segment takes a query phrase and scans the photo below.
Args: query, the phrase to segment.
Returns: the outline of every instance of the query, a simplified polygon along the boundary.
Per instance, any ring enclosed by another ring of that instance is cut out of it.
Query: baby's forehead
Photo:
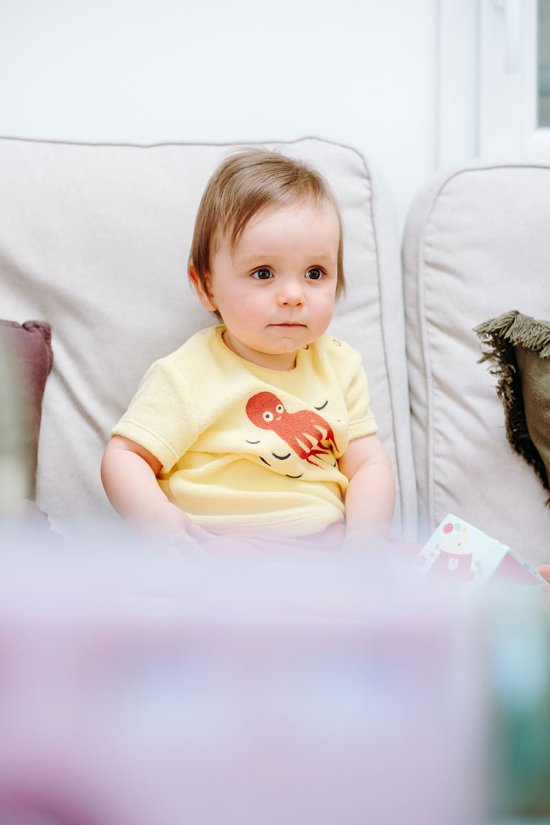
[[[237,248],[242,237],[246,233],[248,237],[252,230],[265,224],[265,219],[275,218],[279,215],[288,215],[294,217],[304,212],[318,213],[320,218],[330,219],[334,218],[338,225],[338,231],[341,232],[341,223],[338,207],[330,195],[317,198],[310,197],[295,199],[283,203],[276,201],[263,204],[260,208],[253,210],[243,216],[238,215],[229,217],[225,222],[221,219],[213,234],[213,250],[226,240],[233,251]]]

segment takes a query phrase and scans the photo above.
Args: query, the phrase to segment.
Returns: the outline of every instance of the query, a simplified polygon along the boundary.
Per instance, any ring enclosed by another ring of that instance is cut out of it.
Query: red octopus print
[[[246,412],[251,422],[262,429],[272,430],[284,440],[288,445],[300,458],[305,459],[308,463],[315,464],[311,459],[331,453],[331,444],[337,449],[333,431],[329,423],[321,416],[311,410],[304,410],[293,413],[288,412],[282,402],[275,394],[268,392],[260,392],[249,399],[246,406]]]

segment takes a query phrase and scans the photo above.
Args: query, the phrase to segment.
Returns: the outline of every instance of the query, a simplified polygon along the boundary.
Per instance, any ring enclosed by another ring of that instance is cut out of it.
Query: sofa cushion
[[[2,381],[0,387],[1,402],[0,453],[4,456],[9,455],[19,463],[25,495],[31,498],[35,496],[35,482],[43,397],[47,378],[52,366],[51,328],[48,323],[37,321],[27,321],[22,324],[12,321],[0,320],[0,343],[2,347],[2,357],[8,357],[2,366]],[[12,477],[10,484],[16,484]]]
[[[242,145],[169,144],[153,146],[99,145],[0,139],[0,226],[1,306],[12,318],[46,317],[55,329],[56,360],[45,394],[38,472],[38,501],[57,527],[76,519],[112,512],[100,485],[99,468],[103,447],[114,424],[128,404],[146,367],[159,357],[177,348],[191,334],[215,320],[201,307],[187,281],[186,265],[195,215],[204,185],[219,161]],[[414,534],[416,518],[415,482],[411,453],[399,247],[393,211],[363,158],[354,150],[317,139],[269,145],[314,164],[327,178],[341,204],[344,225],[347,290],[331,329],[361,351],[369,377],[373,410],[396,473],[399,489],[395,523],[397,533]]]
[[[482,349],[473,328],[488,318],[495,317],[515,307],[528,316],[550,318],[550,236],[547,228],[550,211],[550,164],[523,162],[504,164],[477,164],[437,177],[419,193],[409,213],[404,240],[404,268],[413,447],[417,477],[422,531],[426,536],[450,511],[520,552],[533,564],[547,560],[550,529],[550,510],[545,507],[546,494],[528,465],[508,447],[501,405],[494,390],[495,379],[478,363]]]
[[[515,310],[480,324],[475,330],[481,340],[487,346],[481,361],[490,361],[491,373],[498,378],[497,393],[504,406],[507,437],[513,449],[531,465],[545,489],[550,491],[550,323],[533,319]]]

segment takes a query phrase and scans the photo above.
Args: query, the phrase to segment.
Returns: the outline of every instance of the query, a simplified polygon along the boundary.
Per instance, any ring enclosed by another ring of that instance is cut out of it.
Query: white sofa
[[[511,450],[505,438],[503,410],[487,367],[478,363],[481,353],[474,325],[513,308],[540,318],[550,318],[550,163],[478,165],[440,177],[428,184],[413,206],[405,232],[403,265],[392,206],[370,165],[353,149],[314,138],[269,145],[307,160],[323,171],[341,204],[345,229],[346,290],[331,329],[361,351],[369,376],[372,404],[399,483],[394,533],[408,539],[425,538],[449,510],[518,550],[532,563],[550,561],[550,509],[545,506],[547,495],[529,466]],[[55,529],[66,531],[76,521],[113,517],[99,480],[100,457],[111,426],[125,407],[146,367],[156,358],[176,348],[192,332],[212,322],[193,295],[186,278],[186,263],[195,213],[204,184],[218,161],[240,145],[165,144],[156,146],[96,145],[0,138],[0,318],[18,321],[37,319],[51,323],[54,363],[44,397],[37,480],[37,501]]]

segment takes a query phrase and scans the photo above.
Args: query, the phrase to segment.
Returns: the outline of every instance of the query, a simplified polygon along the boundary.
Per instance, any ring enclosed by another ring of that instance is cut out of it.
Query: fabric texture
[[[2,453],[12,450],[18,451],[20,460],[26,465],[27,494],[34,499],[37,461],[43,397],[47,379],[52,367],[53,357],[50,325],[44,322],[31,320],[22,324],[7,320],[0,320],[0,333],[2,346],[11,362],[10,373],[13,379],[13,385],[2,387],[2,426],[0,427],[2,443]]]
[[[550,491],[550,322],[536,320],[517,311],[511,311],[476,326],[475,331],[487,348],[481,360],[491,364],[490,372],[498,378],[497,393],[504,406],[507,437],[513,449],[531,465],[545,489]],[[550,497],[546,503],[550,506]]]
[[[477,364],[482,351],[474,327],[515,307],[531,317],[550,319],[550,234],[547,227],[550,210],[550,164],[547,160],[534,162],[523,160],[489,164],[481,162],[438,175],[419,191],[408,217],[403,246],[405,300],[407,323],[407,357],[411,404],[411,432],[418,491],[420,539],[427,538],[449,511],[519,552],[532,566],[548,561],[548,537],[550,533],[550,510],[544,506],[547,495],[531,468],[510,449],[505,430],[502,406],[494,390],[495,378]]]
[[[295,369],[284,371],[267,369],[244,360],[231,351],[223,341],[223,324],[198,332],[174,353],[154,363],[145,375],[126,413],[112,431],[146,447],[162,464],[161,489],[194,520],[212,531],[250,532],[267,531],[268,535],[295,536],[317,533],[343,519],[347,479],[339,470],[337,460],[346,450],[350,440],[378,431],[370,408],[367,381],[358,352],[330,334],[298,351]]]

